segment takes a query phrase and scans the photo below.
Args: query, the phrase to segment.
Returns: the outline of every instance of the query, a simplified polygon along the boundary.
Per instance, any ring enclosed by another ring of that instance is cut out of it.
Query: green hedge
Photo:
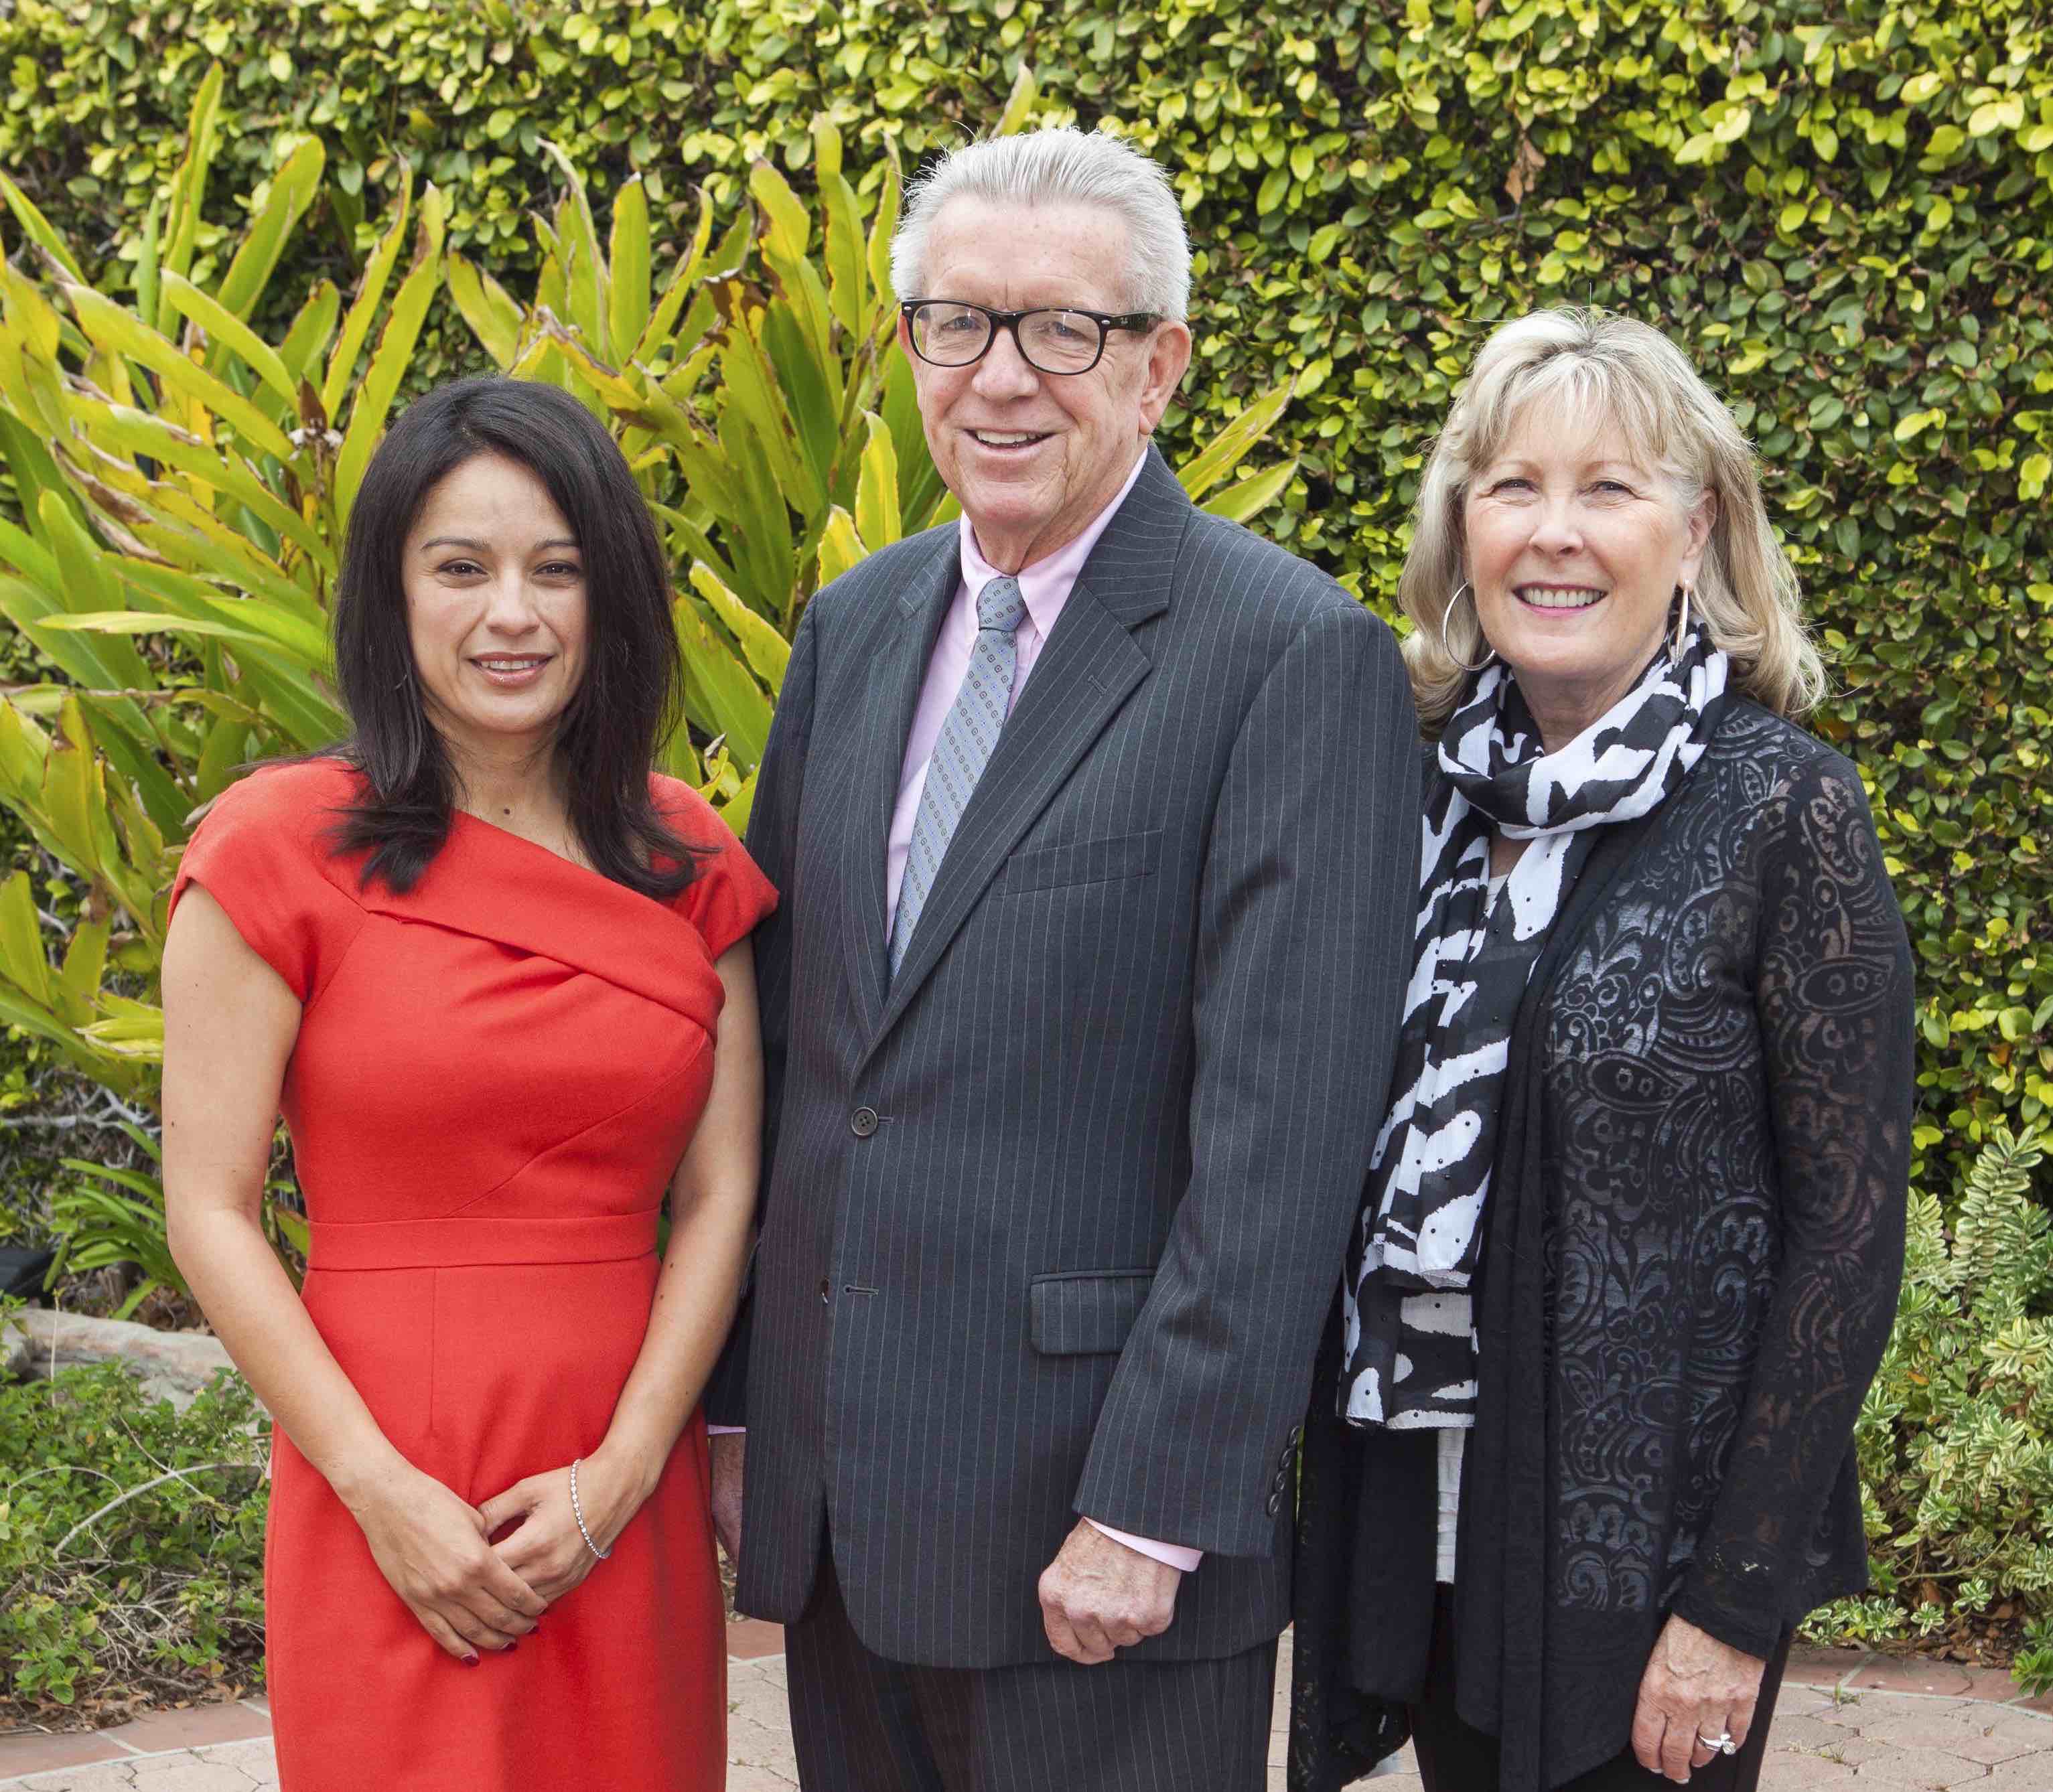
[[[1176,171],[1198,246],[1197,355],[1186,398],[1217,420],[1287,367],[1300,382],[1278,446],[1305,457],[1278,533],[1387,608],[1422,455],[1472,349],[1492,323],[1540,302],[1592,300],[1660,321],[1727,394],[1771,465],[1770,496],[1835,659],[1839,692],[1818,721],[1867,772],[1921,959],[1927,1112],[1918,1142],[1958,1153],[2002,1110],[2034,1122],[2053,1101],[2053,953],[2046,952],[2053,800],[2045,735],[2053,704],[2053,527],[2045,497],[2053,444],[2053,25],[2041,1],[1659,5],[1581,0],[1366,5],[1168,0],[1114,15],[1031,0],[724,0],[651,6],[190,0],[26,0],[0,26],[0,159],[76,243],[132,261],[150,203],[167,185],[191,91],[216,54],[234,69],[214,192],[222,241],[299,134],[324,137],[344,192],[273,291],[281,306],[363,255],[402,155],[449,194],[450,245],[524,282],[539,257],[527,217],[552,190],[543,140],[560,142],[602,198],[633,169],[678,240],[697,187],[734,196],[749,155],[767,151],[803,181],[816,109],[841,124],[855,167],[919,154],[992,120],[1030,67],[1036,116],[1112,122]],[[475,363],[467,335],[454,324],[426,339],[417,378]]]

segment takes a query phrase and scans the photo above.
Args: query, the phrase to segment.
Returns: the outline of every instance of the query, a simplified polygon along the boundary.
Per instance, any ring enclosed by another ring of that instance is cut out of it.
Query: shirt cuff
[[[708,1437],[732,1434],[744,1435],[747,1427],[740,1425],[724,1425],[709,1422],[705,1428]]]
[[[1203,1559],[1203,1551],[1135,1535],[1102,1523],[1085,1515],[1085,1521],[1101,1533],[1140,1553],[1187,1573],[1195,1570]]]

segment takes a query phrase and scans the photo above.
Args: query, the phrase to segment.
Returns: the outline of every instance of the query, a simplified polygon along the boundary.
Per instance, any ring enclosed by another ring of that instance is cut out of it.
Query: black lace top
[[[1554,925],[1514,1034],[1478,1308],[1482,1396],[1466,1457],[1455,1593],[1461,1709],[1504,1743],[1504,1792],[1556,1786],[1627,1747],[1640,1672],[1668,1613],[1759,1657],[1816,1605],[1866,1586],[1866,1558],[1851,1437],[1856,1412],[1887,1341],[1900,1278],[1913,1088],[1911,957],[1857,773],[1840,755],[1749,703],[1734,702],[1691,779],[1646,821],[1607,831]],[[1419,1624],[1392,1618],[1430,1610],[1431,1555],[1407,1510],[1419,1487],[1415,1446],[1330,1422],[1331,1385],[1321,1380],[1308,1435],[1299,1548],[1300,1602],[1291,1784],[1324,1789],[1367,1770],[1359,1685],[1404,1697],[1423,1658]]]

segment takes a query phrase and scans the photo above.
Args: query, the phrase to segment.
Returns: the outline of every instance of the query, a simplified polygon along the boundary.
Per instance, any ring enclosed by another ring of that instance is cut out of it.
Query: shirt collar
[[[1038,633],[1045,640],[1100,538],[1139,478],[1148,457],[1145,445],[1120,489],[1078,537],[1057,551],[1026,567],[1017,575],[1025,608]],[[972,599],[990,580],[1003,575],[980,554],[969,517],[965,512],[959,520],[960,574]]]

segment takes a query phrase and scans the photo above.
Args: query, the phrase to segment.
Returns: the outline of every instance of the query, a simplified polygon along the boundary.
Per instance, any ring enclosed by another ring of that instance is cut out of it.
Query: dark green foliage
[[[1884,1596],[1835,1611],[1834,1625],[1870,1635],[1939,1631],[2016,1598],[2027,1678],[2053,1678],[2052,1578],[2038,1512],[2048,1441],[2043,1240],[2022,1210],[2047,1194],[2043,1167],[1996,1135],[2000,1119],[2043,1128],[2053,1095],[2053,16],[2042,0],[1153,0],[1145,7],[1085,11],[1047,0],[701,0],[672,6],[237,0],[26,0],[0,24],[0,162],[116,288],[174,171],[194,91],[216,55],[233,71],[195,280],[205,284],[300,134],[328,145],[331,195],[270,285],[263,334],[273,340],[319,274],[350,286],[406,162],[447,197],[449,245],[525,294],[542,257],[529,222],[560,190],[548,140],[587,175],[603,232],[612,191],[640,171],[662,270],[689,237],[700,186],[732,218],[753,155],[767,155],[807,187],[816,112],[833,118],[864,181],[995,121],[1030,68],[1034,117],[1113,124],[1175,171],[1198,249],[1195,363],[1166,441],[1172,457],[1292,371],[1299,390],[1266,452],[1301,459],[1286,503],[1262,523],[1388,613],[1422,458],[1469,359],[1493,324],[1541,303],[1596,301],[1661,324],[1729,399],[1766,458],[1768,497],[1833,659],[1835,692],[1813,724],[1856,759],[1867,781],[1920,964],[1922,1087],[1911,1277],[1898,1344],[1862,1425]],[[479,363],[468,331],[439,304],[407,375],[412,386]],[[1984,1308],[1976,1272],[1999,1214],[2035,1280]],[[1957,1191],[1978,1159],[1988,1186],[1971,1214]]]
[[[289,308],[318,270],[349,278],[405,157],[449,195],[450,245],[523,290],[539,258],[528,219],[555,185],[543,141],[560,142],[600,202],[631,170],[643,171],[658,239],[683,240],[697,185],[731,201],[757,152],[805,178],[815,111],[828,112],[873,178],[887,138],[910,159],[997,118],[1023,66],[1038,79],[1035,116],[1112,121],[1176,171],[1199,251],[1197,357],[1186,395],[1211,429],[1286,367],[1301,380],[1277,447],[1304,457],[1288,511],[1264,523],[1387,608],[1420,459],[1471,352],[1490,324],[1538,303],[1592,300],[1661,322],[1730,398],[1770,465],[1770,497],[1835,655],[1839,692],[1817,722],[1867,772],[1921,960],[1927,1111],[1919,1146],[1961,1152],[1999,1110],[2033,1122],[2053,1098],[2053,955],[2045,952],[2053,799],[2043,737],[2053,706],[2053,530],[2045,500],[2053,428],[2053,26],[2035,0],[1599,5],[1596,0],[1326,5],[1174,0],[1108,14],[1035,0],[712,0],[687,6],[416,6],[351,0],[283,8],[258,0],[26,0],[0,32],[13,88],[0,114],[0,160],[87,253],[134,261],[150,202],[169,182],[192,91],[216,55],[231,65],[212,229],[232,243],[259,181],[306,131],[329,144],[337,196],[272,293]],[[460,325],[425,339],[413,379],[476,361]]]
[[[269,1423],[239,1378],[224,1377],[180,1414],[167,1402],[147,1402],[134,1376],[112,1363],[0,1387],[0,1701],[66,1704],[106,1694],[189,1697],[224,1680],[252,1685],[261,1680],[261,1574]]]

